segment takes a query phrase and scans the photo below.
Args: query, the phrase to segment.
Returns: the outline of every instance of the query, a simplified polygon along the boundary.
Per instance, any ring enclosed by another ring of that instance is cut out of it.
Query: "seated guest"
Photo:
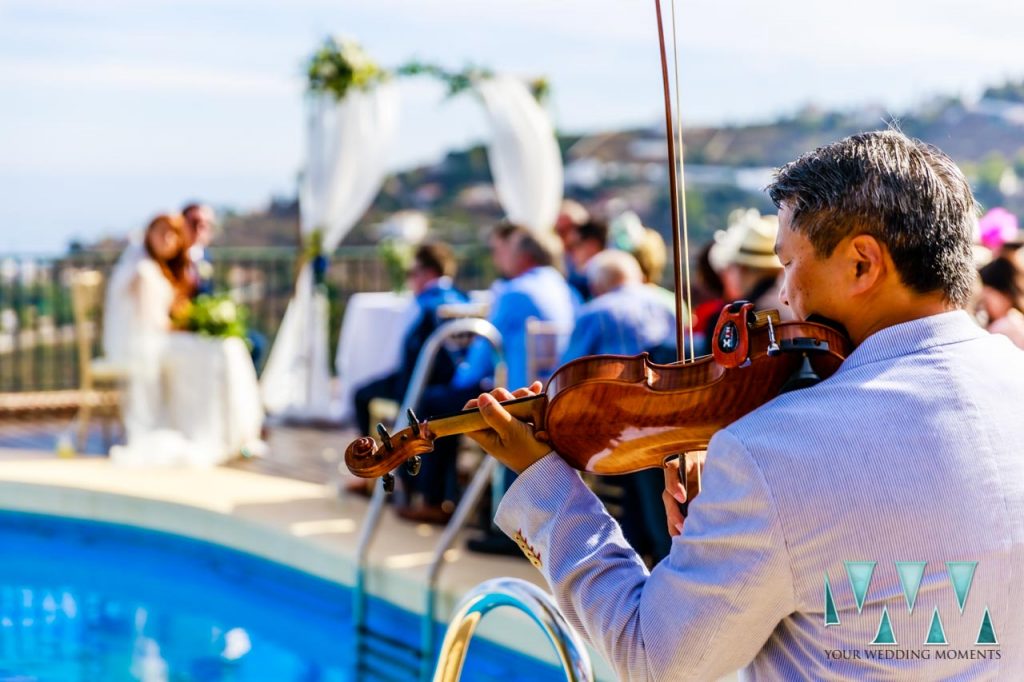
[[[675,314],[676,297],[673,292],[661,286],[667,259],[667,252],[664,240],[656,230],[649,228],[644,228],[642,239],[629,250],[640,266],[644,283],[671,312]]]
[[[561,242],[563,250],[563,263],[565,275],[568,282],[573,289],[582,292],[586,291],[586,273],[576,268],[570,254],[571,241],[575,238],[576,229],[589,221],[590,215],[584,206],[578,202],[567,198],[562,203],[560,212],[555,224],[555,232]]]
[[[142,247],[130,246],[119,260],[110,277],[105,302],[104,346],[107,356],[125,367],[128,375],[123,411],[127,444],[110,449],[113,461],[135,465],[215,465],[246,451],[258,450],[262,416],[255,373],[240,339],[216,339],[175,331],[173,321],[187,307],[191,289],[187,251],[189,239],[185,222],[181,215],[161,215],[152,221],[146,231]]]
[[[566,338],[573,325],[576,303],[573,293],[563,276],[553,266],[555,257],[551,249],[527,229],[505,222],[496,227],[489,238],[494,265],[507,280],[493,286],[494,299],[489,320],[501,334],[508,383],[527,382],[527,320],[532,318],[553,323],[566,331]],[[494,363],[490,345],[481,339],[471,346],[466,362],[458,367],[451,386],[430,409],[423,408],[425,414],[440,414],[461,410],[466,401],[479,395],[480,387],[493,379]],[[517,546],[504,535],[494,534],[468,543],[469,550],[484,552],[518,554]],[[514,477],[509,471],[505,484],[509,484]]]
[[[779,219],[774,215],[761,216],[756,209],[733,211],[730,217],[730,226],[726,231],[716,234],[716,242],[709,253],[709,260],[721,279],[725,301],[746,300],[755,304],[756,309],[777,309],[783,321],[794,319],[790,309],[781,304],[779,298],[779,282],[783,267],[774,251]],[[719,315],[714,315],[708,319],[708,325],[705,329],[706,338],[711,338]]]
[[[552,250],[526,229],[509,223],[504,223],[495,228],[490,238],[491,252],[496,268],[507,279],[491,287],[494,296],[489,320],[501,334],[509,383],[527,380],[526,321],[531,318],[555,323],[566,330],[566,337],[572,328],[575,315],[575,299],[563,276],[553,267],[554,257]],[[459,388],[474,386],[493,376],[494,367],[492,355],[487,342],[477,342],[472,347],[466,362],[458,368],[452,386]]]
[[[366,434],[371,433],[369,405],[374,398],[384,398],[401,402],[408,388],[421,349],[428,338],[441,324],[437,309],[444,304],[468,302],[468,296],[454,287],[452,279],[456,273],[456,262],[450,247],[440,242],[421,244],[415,252],[412,265],[407,274],[407,282],[415,297],[416,312],[403,341],[401,363],[395,371],[358,389],[355,393],[355,411],[360,432]],[[455,366],[453,359],[446,351],[441,351],[435,361],[427,386],[447,385],[451,380]],[[420,478],[413,486],[418,487],[433,485],[437,466],[432,457],[424,459]]]
[[[213,267],[207,257],[206,250],[213,238],[213,233],[215,218],[212,208],[204,204],[191,202],[182,207],[182,215],[186,223],[187,251],[189,262],[189,278],[195,295],[213,293]]]
[[[182,215],[186,223],[187,253],[189,263],[188,278],[192,291],[192,298],[204,295],[215,294],[214,267],[208,256],[208,248],[214,237],[215,221],[215,213],[210,206],[197,202],[189,202],[182,209]],[[250,327],[246,331],[246,340],[254,367],[259,367],[268,349],[268,342],[266,336],[257,330]]]
[[[987,319],[986,328],[989,332],[1006,335],[1017,347],[1024,348],[1024,283],[1021,272],[1014,260],[1000,256],[979,270],[982,286],[979,306]]]
[[[186,304],[191,292],[188,270],[190,265],[186,253],[188,240],[185,223],[181,216],[168,214],[155,217],[145,231],[142,243],[128,246],[113,269],[108,283],[104,308],[105,322],[103,332],[104,355],[110,360],[128,365],[149,364],[160,340],[172,330],[171,314]]]
[[[606,248],[608,233],[608,225],[602,221],[590,219],[570,232],[567,241],[566,251],[573,268],[577,272],[586,272],[586,267],[591,258]],[[587,302],[592,297],[585,280],[570,281],[582,300]]]
[[[656,360],[675,361],[675,316],[643,281],[641,270],[635,258],[624,251],[609,249],[594,256],[587,266],[588,284],[595,298],[582,307],[563,362],[589,355],[609,354],[632,355],[664,348],[671,349]],[[638,553],[653,564],[668,554],[672,539],[663,530],[664,510],[661,497],[664,480],[662,471],[653,469],[607,479],[606,484],[622,488],[622,526],[626,538]]]
[[[635,355],[661,346],[672,341],[675,330],[675,316],[661,301],[659,295],[643,283],[643,276],[639,265],[633,256],[623,251],[608,249],[594,256],[587,265],[588,287],[595,297],[581,308],[567,349],[562,358],[563,363],[583,356],[604,354]]]
[[[710,254],[715,245],[715,241],[710,241],[701,250],[697,257],[696,269],[697,281],[696,295],[701,302],[695,306],[693,312],[694,342],[695,352],[698,357],[712,352],[709,343],[709,325],[712,332],[715,325],[710,320],[716,320],[725,306],[723,283],[717,272],[710,262]]]

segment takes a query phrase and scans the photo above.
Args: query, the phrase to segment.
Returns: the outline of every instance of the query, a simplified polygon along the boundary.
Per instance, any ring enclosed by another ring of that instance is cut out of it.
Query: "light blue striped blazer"
[[[709,447],[702,494],[692,502],[683,535],[675,538],[670,556],[648,573],[613,521],[574,471],[552,454],[527,469],[509,489],[496,515],[499,526],[535,553],[564,613],[625,680],[712,680],[739,668],[752,680],[851,679],[863,680],[988,679],[1024,680],[1024,355],[1005,338],[984,333],[964,312],[951,312],[892,326],[871,336],[852,353],[834,376],[814,387],[783,395],[716,434]]]

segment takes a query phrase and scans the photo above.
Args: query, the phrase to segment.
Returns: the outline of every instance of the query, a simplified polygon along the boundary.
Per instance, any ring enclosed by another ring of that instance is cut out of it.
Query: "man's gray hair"
[[[904,285],[919,293],[941,292],[950,303],[963,307],[969,299],[975,276],[972,257],[972,238],[979,211],[967,180],[955,163],[937,148],[890,129],[854,135],[804,155],[780,169],[767,189],[773,202],[780,207],[784,204],[793,211],[792,228],[807,237],[820,257],[828,257],[845,237],[861,234],[872,235],[887,248]]]
[[[588,284],[593,292],[603,293],[623,285],[632,284],[639,284],[643,282],[643,275],[638,262],[632,254],[616,249],[607,249],[594,255],[586,265],[586,273]]]

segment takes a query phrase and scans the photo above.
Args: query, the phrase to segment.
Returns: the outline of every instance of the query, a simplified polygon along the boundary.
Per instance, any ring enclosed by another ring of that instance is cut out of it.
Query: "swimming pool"
[[[346,587],[243,552],[184,537],[129,526],[26,513],[0,512],[0,682],[114,682],[137,680],[148,682],[334,682],[357,680],[412,680],[404,662],[414,663],[412,655],[387,645],[371,660],[373,672],[354,673],[355,648],[351,636],[351,591]],[[564,680],[557,668],[479,639],[472,644],[463,680]],[[369,626],[416,647],[420,617],[379,599],[370,598]]]

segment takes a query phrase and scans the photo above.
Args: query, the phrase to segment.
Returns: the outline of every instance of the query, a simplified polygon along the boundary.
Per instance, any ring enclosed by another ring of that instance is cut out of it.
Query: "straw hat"
[[[782,265],[775,253],[774,248],[778,227],[778,220],[776,215],[761,216],[756,209],[741,209],[730,214],[728,229],[715,233],[713,245],[708,255],[711,266],[716,272],[721,272],[730,264],[762,269],[781,269]]]

